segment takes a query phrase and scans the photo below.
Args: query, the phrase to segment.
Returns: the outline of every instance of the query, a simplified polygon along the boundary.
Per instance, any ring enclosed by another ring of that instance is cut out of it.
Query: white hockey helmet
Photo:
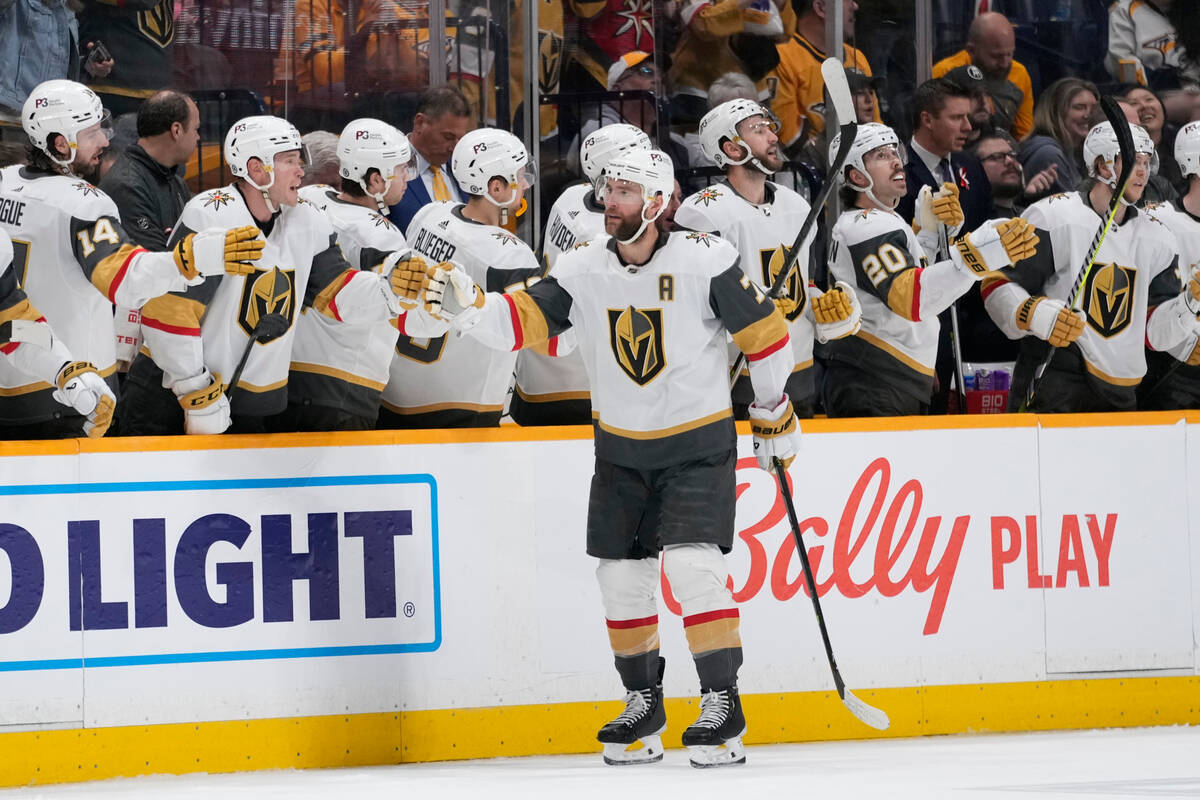
[[[385,208],[384,197],[391,187],[398,166],[406,167],[402,173],[405,181],[414,179],[417,174],[415,152],[404,135],[392,125],[375,119],[365,118],[352,121],[344,129],[339,138],[337,150],[340,168],[339,173],[342,178],[357,182],[368,195],[375,199],[381,211]],[[377,170],[385,182],[383,193],[371,194],[367,187],[369,171]]]
[[[1120,152],[1118,139],[1111,123],[1106,120],[1093,127],[1089,132],[1083,143],[1083,155],[1088,175],[1103,182],[1116,191],[1117,171],[1115,167],[1115,160]],[[1130,123],[1130,127],[1136,153],[1150,156],[1150,174],[1157,174],[1159,162],[1153,142],[1148,133],[1142,126]],[[1107,180],[1097,175],[1095,163],[1098,158],[1102,158],[1110,171],[1110,176]]]
[[[880,147],[891,145],[896,147],[902,161],[906,161],[906,151],[893,129],[880,123],[871,123],[859,124],[856,136],[840,176],[841,181],[859,191],[866,190],[849,182],[847,168],[853,167],[869,177],[864,159],[868,153]],[[841,135],[839,131],[829,144],[828,156],[830,164],[834,163],[841,144]]]
[[[776,125],[774,116],[758,102],[741,98],[737,98],[723,103],[710,110],[701,120],[699,126],[699,135],[702,151],[707,158],[719,167],[724,168],[730,165],[740,165],[749,162],[766,174],[772,174],[751,152],[749,147],[742,139],[738,131],[738,124],[753,116],[762,116],[770,125]],[[725,140],[731,141],[745,150],[745,155],[739,160],[734,160],[723,151],[722,145]]]
[[[67,168],[73,162],[80,132],[93,125],[99,124],[107,137],[111,130],[105,130],[110,118],[99,97],[88,87],[76,82],[64,79],[55,79],[40,83],[30,94],[22,107],[22,127],[34,146],[45,153],[53,162]],[[63,160],[54,152],[49,141],[52,134],[62,134],[72,152],[70,158]]]
[[[293,124],[275,116],[252,116],[241,119],[231,127],[225,138],[223,149],[224,157],[233,175],[245,179],[264,193],[274,184],[274,157],[281,153],[297,150],[304,154],[304,147],[299,133]],[[249,175],[248,164],[253,157],[259,159],[270,177],[265,185],[254,184]]]
[[[600,128],[585,138],[580,147],[580,163],[588,181],[594,184],[606,165],[614,158],[623,153],[639,150],[649,150],[653,147],[650,138],[641,128],[625,123],[614,123]]]
[[[462,191],[468,195],[485,197],[496,206],[505,207],[514,198],[519,187],[528,188],[536,183],[536,168],[530,161],[527,150],[519,138],[508,132],[494,128],[481,128],[469,132],[460,139],[454,148],[452,160],[452,171]],[[488,191],[488,184],[494,178],[499,178],[508,184],[512,192],[508,201],[502,203],[495,200]]]
[[[1183,176],[1187,177],[1194,174],[1200,175],[1200,121],[1193,121],[1183,126],[1178,132],[1175,140],[1174,155]]]
[[[618,240],[621,244],[630,245],[638,239],[649,224],[653,222],[665,211],[674,190],[675,179],[673,165],[669,156],[660,150],[653,149],[644,151],[633,151],[622,154],[607,164],[596,184],[596,197],[603,204],[610,190],[610,182],[622,181],[640,186],[642,190],[643,203],[641,213],[642,223],[636,233],[627,240]],[[652,203],[660,196],[663,200],[658,211],[648,219],[646,213]]]

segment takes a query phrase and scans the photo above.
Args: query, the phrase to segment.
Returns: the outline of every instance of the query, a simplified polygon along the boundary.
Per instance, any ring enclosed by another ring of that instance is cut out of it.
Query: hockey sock
[[[727,571],[724,558],[717,546],[709,544],[669,545],[664,551],[664,569],[683,611],[685,632],[695,663],[701,687],[705,689],[724,688],[736,684],[737,674],[743,660],[739,626],[739,614],[726,585]]]
[[[653,687],[658,683],[659,640],[656,595],[659,571],[657,558],[615,560],[601,559],[597,569],[597,576],[605,609],[607,631],[614,656],[614,663],[625,688],[632,691]]]

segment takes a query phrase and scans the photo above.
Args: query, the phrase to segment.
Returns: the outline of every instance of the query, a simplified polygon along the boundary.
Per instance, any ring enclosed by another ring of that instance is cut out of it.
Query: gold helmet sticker
[[[610,326],[610,340],[613,353],[622,370],[638,385],[644,386],[660,374],[667,364],[663,347],[663,325],[661,309],[638,309],[631,306],[624,309],[607,309]]]

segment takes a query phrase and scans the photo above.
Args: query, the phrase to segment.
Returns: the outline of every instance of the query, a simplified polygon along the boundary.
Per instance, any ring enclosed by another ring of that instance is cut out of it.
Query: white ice
[[[894,800],[946,798],[1044,800],[1048,798],[1200,798],[1200,727],[1163,727],[1050,733],[958,736],[749,747],[746,766],[701,770],[690,768],[683,750],[668,750],[663,763],[606,768],[598,756],[553,756],[344,769],[264,772],[219,775],[163,776],[0,791],[0,798],[159,798],[218,797],[222,800],[262,798],[365,800],[369,799],[482,797],[487,799],[545,797],[587,800],[694,798],[740,800],[879,798]]]

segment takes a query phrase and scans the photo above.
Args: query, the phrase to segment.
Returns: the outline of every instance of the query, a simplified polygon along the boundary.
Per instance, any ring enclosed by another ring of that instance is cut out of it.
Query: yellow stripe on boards
[[[60,783],[154,774],[215,773],[268,769],[338,767],[551,754],[594,753],[600,762],[595,732],[623,709],[620,701],[592,702],[119,727],[78,730],[23,731],[0,734],[0,786]],[[743,695],[750,744],[906,737],[968,733],[1034,731],[1187,724],[1200,724],[1200,676],[1090,679],[1016,683],[854,690],[859,699],[887,711],[893,724],[887,732],[873,730],[852,717],[833,691]],[[697,699],[667,699],[666,747],[679,748],[682,731],[699,715]]]

